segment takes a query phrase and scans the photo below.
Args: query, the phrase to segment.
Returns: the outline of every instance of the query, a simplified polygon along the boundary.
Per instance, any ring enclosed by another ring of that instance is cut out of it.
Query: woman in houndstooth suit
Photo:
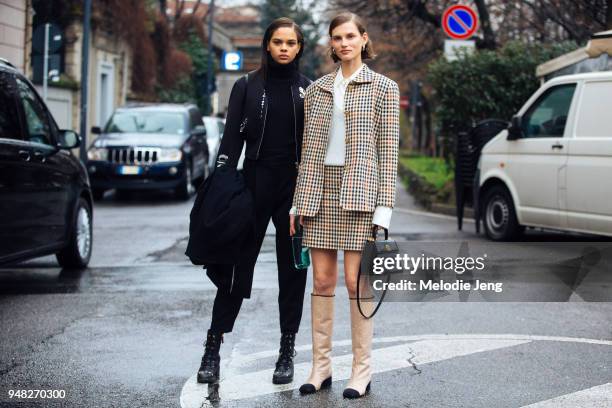
[[[361,254],[365,242],[378,227],[388,228],[395,199],[399,134],[399,92],[397,83],[373,71],[361,61],[374,57],[372,45],[361,19],[353,13],[341,13],[332,20],[329,28],[331,56],[340,66],[332,73],[324,76],[307,88],[304,102],[305,114],[302,155],[290,218],[290,233],[294,235],[296,215],[304,231],[303,245],[311,248],[314,277],[314,286],[311,299],[313,356],[313,365],[310,376],[299,391],[305,395],[331,385],[331,354],[334,296],[338,273],[337,250],[343,250],[345,282],[350,300],[353,363],[351,378],[343,394],[345,398],[358,398],[369,392],[371,376],[370,359],[373,329],[371,320],[364,319],[357,308],[356,287]],[[367,309],[374,303],[363,303]]]

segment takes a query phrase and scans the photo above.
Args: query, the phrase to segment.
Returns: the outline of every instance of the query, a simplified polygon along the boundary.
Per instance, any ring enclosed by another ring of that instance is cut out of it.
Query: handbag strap
[[[357,295],[356,300],[358,309],[361,315],[366,319],[371,319],[377,313],[380,308],[385,297],[387,292],[387,286],[389,285],[385,285],[385,289],[377,305],[370,315],[367,317],[362,308],[359,293],[360,293],[360,289],[361,267],[358,272],[357,287]],[[387,274],[387,284],[390,282],[390,274]]]
[[[356,296],[357,306],[360,313],[365,319],[371,319],[379,310],[386,295],[388,285],[384,285],[385,288],[377,305],[370,315],[367,317],[363,310],[361,305],[360,292],[360,286],[361,276],[362,272],[360,267],[358,271],[357,284],[357,292]],[[375,242],[377,240],[378,228],[373,227],[372,232],[372,236]],[[383,227],[385,236],[385,240],[388,240],[388,229]],[[391,278],[390,274],[387,274],[387,283],[389,283]]]
[[[372,231],[372,237],[375,241],[377,238],[379,228],[374,228],[373,226]],[[387,228],[383,228],[385,237],[385,240],[388,240],[388,236],[389,236]]]

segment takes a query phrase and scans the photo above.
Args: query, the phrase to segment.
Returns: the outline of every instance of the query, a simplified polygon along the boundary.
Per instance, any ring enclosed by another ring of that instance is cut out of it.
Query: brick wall
[[[26,0],[0,0],[0,57],[7,59],[21,71],[24,72],[25,58],[26,16]]]

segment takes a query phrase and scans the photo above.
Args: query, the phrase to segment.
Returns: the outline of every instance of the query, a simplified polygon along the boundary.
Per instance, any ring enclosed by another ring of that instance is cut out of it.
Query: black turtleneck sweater
[[[259,154],[259,160],[271,164],[293,164],[296,160],[296,152],[294,120],[294,107],[291,92],[291,84],[295,82],[298,72],[295,63],[285,65],[277,63],[268,56],[268,69],[265,84],[266,95],[268,104],[266,120],[261,148]]]

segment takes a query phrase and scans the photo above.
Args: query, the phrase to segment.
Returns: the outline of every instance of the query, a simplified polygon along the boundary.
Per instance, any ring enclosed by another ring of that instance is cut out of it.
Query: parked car
[[[475,183],[477,200],[487,236],[494,240],[509,240],[515,238],[526,226],[547,228],[612,236],[612,120],[610,116],[612,105],[612,72],[602,72],[557,77],[546,83],[533,94],[513,119],[508,129],[501,132],[484,146]]]
[[[203,121],[206,128],[206,134],[207,142],[209,150],[209,161],[208,163],[210,172],[214,169],[216,159],[223,134],[225,126],[225,120],[221,118],[210,116],[204,116]]]
[[[43,255],[55,254],[61,266],[68,268],[85,268],[91,258],[93,209],[91,191],[85,167],[70,151],[81,143],[79,136],[71,130],[60,130],[48,109],[30,82],[5,60],[0,60],[0,264],[24,260]]]
[[[178,198],[187,199],[195,192],[194,183],[207,177],[209,170],[209,151],[206,138],[206,130],[199,109],[193,104],[162,104],[158,105],[142,105],[123,107],[115,111],[104,128],[93,127],[91,132],[98,135],[88,152],[87,166],[95,199],[101,199],[105,191],[111,189],[125,190],[160,189],[173,189]]]

